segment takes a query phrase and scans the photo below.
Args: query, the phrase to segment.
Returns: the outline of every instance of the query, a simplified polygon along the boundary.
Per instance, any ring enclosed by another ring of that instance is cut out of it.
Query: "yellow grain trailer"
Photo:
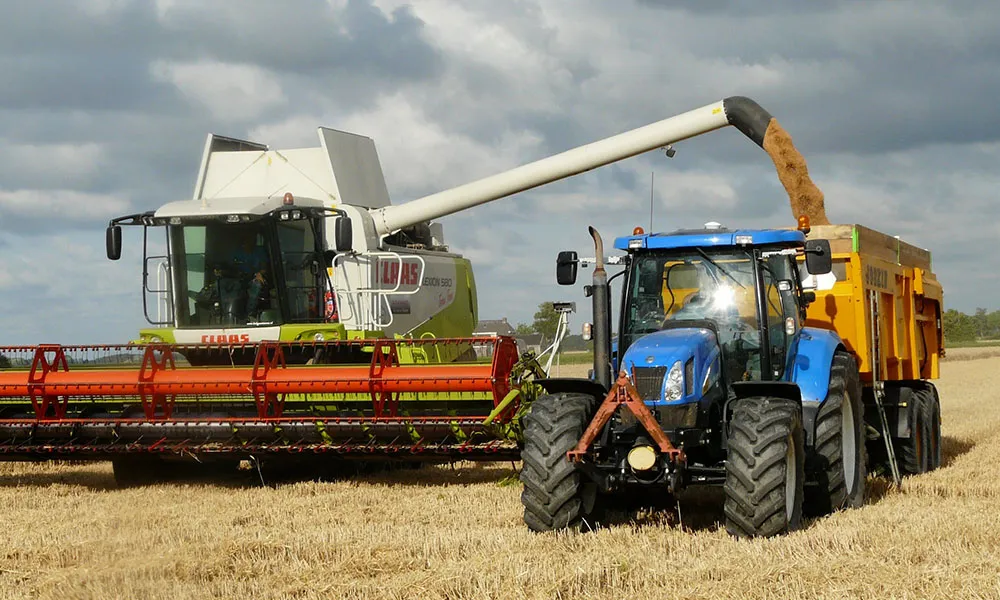
[[[882,431],[869,431],[868,454],[876,466],[891,467],[890,455],[895,453],[901,472],[912,474],[928,471],[940,466],[940,400],[935,387],[928,381],[939,377],[939,362],[943,352],[942,311],[943,289],[931,269],[931,252],[861,225],[826,225],[812,227],[807,239],[825,239],[830,241],[833,263],[832,273],[826,281],[817,281],[816,300],[807,307],[806,325],[836,330],[848,350],[856,356],[862,382],[867,423],[883,423]],[[893,444],[885,444],[885,431]]]

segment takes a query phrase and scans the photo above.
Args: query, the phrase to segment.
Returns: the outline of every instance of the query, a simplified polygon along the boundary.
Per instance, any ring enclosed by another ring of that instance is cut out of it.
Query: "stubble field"
[[[943,404],[944,468],[906,481],[901,491],[889,489],[884,480],[870,479],[871,498],[865,507],[809,522],[804,530],[775,540],[736,541],[720,529],[721,497],[713,492],[683,497],[680,524],[673,513],[648,513],[607,529],[582,535],[530,534],[520,522],[519,486],[511,484],[513,465],[458,465],[384,474],[331,483],[304,482],[265,487],[240,481],[159,485],[136,489],[116,490],[109,465],[0,464],[0,599],[23,598],[501,598],[508,600],[523,598],[999,598],[1000,590],[1000,481],[995,474],[1000,458],[1000,358],[974,350],[951,351],[939,383]]]

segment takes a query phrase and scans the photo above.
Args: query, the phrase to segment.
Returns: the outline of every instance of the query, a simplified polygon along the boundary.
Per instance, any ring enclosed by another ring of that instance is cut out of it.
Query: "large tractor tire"
[[[595,398],[584,394],[560,393],[540,396],[532,404],[530,411],[524,418],[524,446],[521,453],[523,465],[520,477],[524,485],[522,500],[524,508],[524,521],[530,529],[539,532],[566,529],[580,530],[593,509],[596,498],[596,485],[588,481],[575,464],[567,460],[567,452],[575,447],[592,417]]]
[[[768,537],[793,531],[801,527],[804,473],[804,448],[801,407],[798,402],[784,398],[766,397],[749,397],[736,400],[728,427],[728,458],[726,462],[725,503],[726,529],[732,535],[739,537]]]
[[[903,388],[900,392],[900,403],[909,406],[912,415],[911,434],[908,438],[900,438],[896,439],[898,460],[901,472],[908,475],[922,474],[940,466],[940,438],[939,411],[934,393],[924,388],[917,389]]]
[[[816,417],[814,444],[807,459],[807,476],[811,484],[806,486],[804,509],[808,516],[821,516],[840,509],[860,507],[864,502],[866,485],[866,440],[861,386],[855,358],[844,352],[836,352],[832,362],[828,393]]]

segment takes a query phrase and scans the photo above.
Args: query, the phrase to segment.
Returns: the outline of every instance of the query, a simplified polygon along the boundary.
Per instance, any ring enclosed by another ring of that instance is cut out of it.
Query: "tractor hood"
[[[718,378],[719,366],[713,367],[714,374],[709,373],[710,366],[718,362],[720,351],[716,335],[713,331],[705,327],[694,326],[661,330],[641,337],[629,347],[622,360],[622,367],[632,378],[642,399],[651,405],[688,403],[700,400],[707,385]]]

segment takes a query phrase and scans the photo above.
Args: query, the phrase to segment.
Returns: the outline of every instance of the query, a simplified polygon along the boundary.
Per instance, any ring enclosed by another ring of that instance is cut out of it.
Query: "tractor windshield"
[[[174,275],[174,303],[177,326],[192,328],[211,326],[261,326],[317,320],[321,285],[314,232],[309,220],[285,221],[259,220],[254,222],[233,224],[215,222],[191,223],[169,227],[171,266]]]
[[[697,321],[710,321],[715,325],[724,356],[759,355],[760,339],[755,294],[755,279],[752,254],[744,251],[719,252],[696,250],[685,250],[679,252],[640,254],[634,260],[623,325],[623,342],[628,345],[641,336],[666,328],[689,325],[696,326]]]

